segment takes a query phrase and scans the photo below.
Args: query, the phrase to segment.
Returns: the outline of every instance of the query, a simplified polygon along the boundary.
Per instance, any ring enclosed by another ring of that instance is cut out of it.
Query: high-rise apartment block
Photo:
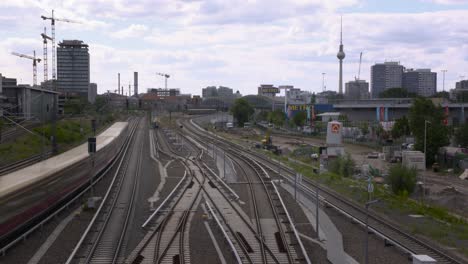
[[[216,86],[209,86],[207,87],[202,89],[202,96],[203,98],[212,97],[216,97],[218,95],[217,88]]]
[[[345,86],[345,91],[344,98],[354,100],[369,99],[370,95],[369,94],[369,84],[367,81],[363,80],[354,80],[356,81],[351,81],[346,83]]]
[[[385,62],[376,64],[371,67],[371,94],[372,98],[378,98],[381,93],[386,90],[392,88],[402,88],[402,81],[403,77],[404,67],[397,62]]]
[[[437,81],[437,73],[433,72],[429,69],[420,69],[412,70],[414,69],[409,69],[404,72],[403,77],[403,82],[402,87],[408,90],[408,92],[416,94],[421,96],[428,97],[432,96],[436,93]]]
[[[67,96],[81,96],[88,99],[88,93],[90,85],[90,57],[87,44],[79,40],[64,40],[58,44],[57,53],[57,65],[58,87],[59,92]]]

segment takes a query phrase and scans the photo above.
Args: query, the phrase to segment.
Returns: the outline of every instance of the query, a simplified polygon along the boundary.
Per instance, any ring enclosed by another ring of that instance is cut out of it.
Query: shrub
[[[335,160],[331,161],[329,165],[329,170],[334,173],[343,177],[351,177],[354,171],[355,164],[350,155],[348,154],[347,154],[343,156],[338,156]]]
[[[394,194],[401,195],[405,195],[410,194],[414,191],[416,184],[417,173],[416,169],[412,168],[408,168],[400,164],[398,164],[391,167],[389,171],[389,175],[387,179],[388,184],[390,185]]]

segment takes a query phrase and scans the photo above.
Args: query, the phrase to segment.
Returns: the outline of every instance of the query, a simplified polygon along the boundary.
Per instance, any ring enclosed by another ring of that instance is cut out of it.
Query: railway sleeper
[[[275,232],[275,239],[279,250],[279,252],[284,253],[286,253],[287,252],[285,244],[285,240],[284,242],[283,240],[280,233],[279,232]]]
[[[243,234],[237,231],[236,232],[237,236],[239,237],[240,241],[241,242],[248,253],[252,253],[254,252],[252,248],[243,235]]]

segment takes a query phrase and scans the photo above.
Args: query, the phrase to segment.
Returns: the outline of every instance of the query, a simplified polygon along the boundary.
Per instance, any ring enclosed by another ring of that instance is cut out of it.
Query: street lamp
[[[424,150],[425,164],[426,166],[427,155],[426,151],[427,145],[427,124],[433,124],[430,121],[426,120],[425,119],[424,132]],[[422,190],[423,194],[423,203],[425,199],[425,192],[424,188],[426,183],[425,180],[425,175],[423,172],[423,186]]]
[[[366,223],[365,221],[366,226],[365,249],[365,264],[367,264],[369,263],[368,258],[368,242],[369,232],[368,215],[369,214],[368,212],[370,205],[374,204],[375,203],[379,202],[379,200],[371,200],[373,201],[369,201],[365,204],[366,212]]]

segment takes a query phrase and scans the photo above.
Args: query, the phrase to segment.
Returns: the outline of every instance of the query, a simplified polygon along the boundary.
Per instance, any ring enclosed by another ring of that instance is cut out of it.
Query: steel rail
[[[37,224],[28,229],[27,231],[0,249],[1,254],[3,257],[8,249],[9,249],[19,242],[25,240],[27,236],[28,236],[39,228],[40,228],[63,211],[69,208],[77,199],[81,197],[85,194],[106,175],[114,166],[121,157],[126,145],[127,145],[130,140],[132,136],[131,132],[127,137],[123,145],[117,154],[113,159],[111,163],[99,173],[100,176],[92,182],[91,186],[88,180],[84,185],[88,185],[86,188],[77,194],[62,206],[50,214],[44,219]]]
[[[78,251],[82,246],[84,241],[88,236],[92,227],[93,227],[95,222],[101,211],[106,201],[109,196],[111,191],[114,184],[117,179],[119,172],[125,160],[124,158],[128,152],[128,150],[131,144],[130,144],[132,140],[136,130],[137,124],[135,124],[131,132],[131,136],[129,141],[128,141],[121,158],[113,178],[101,203],[89,224],[88,225],[85,231],[76,245],[73,250],[66,262],[66,264],[70,264],[72,262]]]
[[[369,226],[384,236],[387,240],[401,248],[406,248],[413,254],[417,254],[426,253],[437,259],[451,263],[463,264],[463,261],[449,255],[438,248],[429,244],[425,241],[410,234],[398,227],[377,215],[373,213],[369,213],[369,219],[372,220],[381,225],[381,229],[370,223]],[[304,181],[308,184],[319,189],[323,193],[327,194],[329,197],[325,198],[327,203],[334,205],[339,208],[339,211],[358,219],[365,213],[363,208],[338,194],[333,193],[329,189],[315,183],[311,180],[305,178]],[[255,153],[240,145],[229,141],[216,135],[215,138],[218,142],[226,144],[231,147],[237,148],[239,150],[244,151],[255,158],[259,159],[259,162],[265,163],[266,162],[271,164],[276,163],[275,165],[278,166],[276,162],[257,153]],[[337,206],[334,202],[330,201],[330,198],[344,204],[351,209],[355,211],[358,211],[361,216],[357,216],[344,207]],[[417,249],[410,245],[405,245],[408,241],[423,248],[425,252],[421,252],[420,249]],[[295,173],[288,167],[281,165],[280,166],[291,175]],[[382,226],[386,230],[394,233],[393,237],[384,233],[387,231],[382,230]],[[199,133],[197,134],[207,138],[209,137],[204,134]],[[289,177],[284,175],[280,175],[284,178]],[[397,239],[395,235],[402,237]],[[212,134],[211,131],[205,134]],[[194,120],[190,120],[192,124]],[[196,127],[201,128],[197,124]],[[272,171],[275,171],[271,168]]]

